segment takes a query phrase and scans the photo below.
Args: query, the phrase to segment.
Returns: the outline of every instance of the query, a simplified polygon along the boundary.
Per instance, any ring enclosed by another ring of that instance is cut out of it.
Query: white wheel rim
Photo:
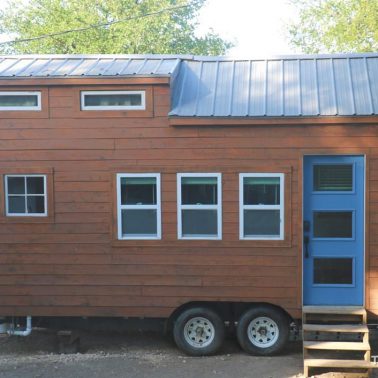
[[[268,348],[275,344],[279,337],[279,327],[275,321],[268,317],[257,317],[251,321],[248,327],[247,332],[248,338],[253,345],[260,348]]]
[[[184,327],[184,337],[186,342],[191,346],[195,348],[205,348],[213,342],[215,335],[215,329],[212,323],[207,319],[203,317],[194,317],[187,322]]]

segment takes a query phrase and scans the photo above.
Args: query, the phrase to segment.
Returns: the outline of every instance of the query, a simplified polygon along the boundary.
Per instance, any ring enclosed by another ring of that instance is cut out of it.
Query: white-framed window
[[[161,239],[161,205],[160,182],[160,174],[154,173],[121,173],[117,175],[117,198],[118,232],[118,239],[122,240],[127,239]]]
[[[145,95],[145,91],[81,91],[81,109],[84,110],[145,110],[146,106]]]
[[[47,216],[47,202],[46,179],[46,175],[31,174],[25,175],[14,175],[10,174],[5,176],[5,198],[6,216]]]
[[[222,239],[222,208],[221,173],[177,173],[177,205],[178,227],[178,239]]]
[[[240,239],[248,239],[269,240],[273,239],[284,240],[284,173],[241,173],[239,176],[239,218]]]
[[[41,92],[35,91],[31,92],[27,91],[18,92],[10,91],[0,91],[0,111],[41,111]]]

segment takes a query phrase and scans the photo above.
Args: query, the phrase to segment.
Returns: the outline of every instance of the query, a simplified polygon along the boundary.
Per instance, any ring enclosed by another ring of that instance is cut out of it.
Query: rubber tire
[[[290,324],[288,316],[282,311],[273,307],[267,306],[256,306],[244,312],[240,318],[237,327],[236,333],[239,344],[243,350],[249,354],[263,356],[275,355],[282,351],[289,338]],[[253,344],[249,339],[247,332],[249,324],[257,317],[265,317],[270,318],[277,324],[279,331],[279,336],[276,342],[272,346],[265,348],[261,348]]]
[[[208,308],[202,307],[194,307],[183,311],[174,322],[173,333],[174,340],[178,348],[190,356],[206,356],[215,354],[219,350],[223,343],[225,335],[225,328],[224,323],[220,316],[214,311]],[[208,319],[213,325],[215,333],[212,343],[205,347],[199,348],[192,346],[185,340],[184,333],[184,328],[189,320],[196,317],[202,317]]]

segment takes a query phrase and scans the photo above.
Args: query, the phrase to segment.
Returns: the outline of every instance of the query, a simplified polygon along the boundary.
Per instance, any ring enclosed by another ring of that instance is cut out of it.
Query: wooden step
[[[360,306],[303,306],[302,311],[303,309],[303,313],[324,314],[342,314],[348,315],[346,314],[353,315],[364,315],[366,312],[365,308]]]
[[[308,367],[318,367],[323,368],[321,367],[330,368],[334,367],[343,368],[362,368],[367,369],[374,368],[378,368],[378,364],[374,364],[373,362],[361,360],[346,360],[326,359],[304,359],[304,365]]]
[[[338,350],[342,351],[346,350],[359,351],[370,351],[370,346],[368,343],[360,342],[344,342],[324,341],[304,341],[302,346],[306,349],[329,350]]]
[[[304,324],[302,328],[304,330],[302,331],[317,332],[335,332],[358,333],[368,333],[369,331],[368,327],[366,325],[340,324],[331,325],[327,324],[328,325],[322,324]]]
[[[366,315],[366,311],[364,307],[358,306],[303,306],[302,310],[304,314],[332,314],[353,315]]]

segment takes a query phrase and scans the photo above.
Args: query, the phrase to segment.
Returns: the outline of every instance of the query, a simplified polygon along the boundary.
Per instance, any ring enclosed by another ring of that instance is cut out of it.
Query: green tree
[[[50,37],[9,44],[0,44],[0,53],[60,53],[64,54],[117,53],[142,54],[146,53],[169,54],[190,54],[217,55],[224,54],[233,44],[222,39],[216,34],[211,32],[201,37],[195,36],[195,30],[198,24],[197,17],[206,0],[31,0],[24,3],[19,0],[10,0],[7,7],[0,11],[0,32],[15,35],[18,40],[28,39],[49,34],[56,34]],[[62,33],[66,30],[89,28],[85,30]],[[94,27],[99,24],[103,26]]]
[[[378,0],[289,0],[299,10],[299,21],[289,25],[289,38],[293,46],[307,53],[342,52],[369,52],[378,50]]]

